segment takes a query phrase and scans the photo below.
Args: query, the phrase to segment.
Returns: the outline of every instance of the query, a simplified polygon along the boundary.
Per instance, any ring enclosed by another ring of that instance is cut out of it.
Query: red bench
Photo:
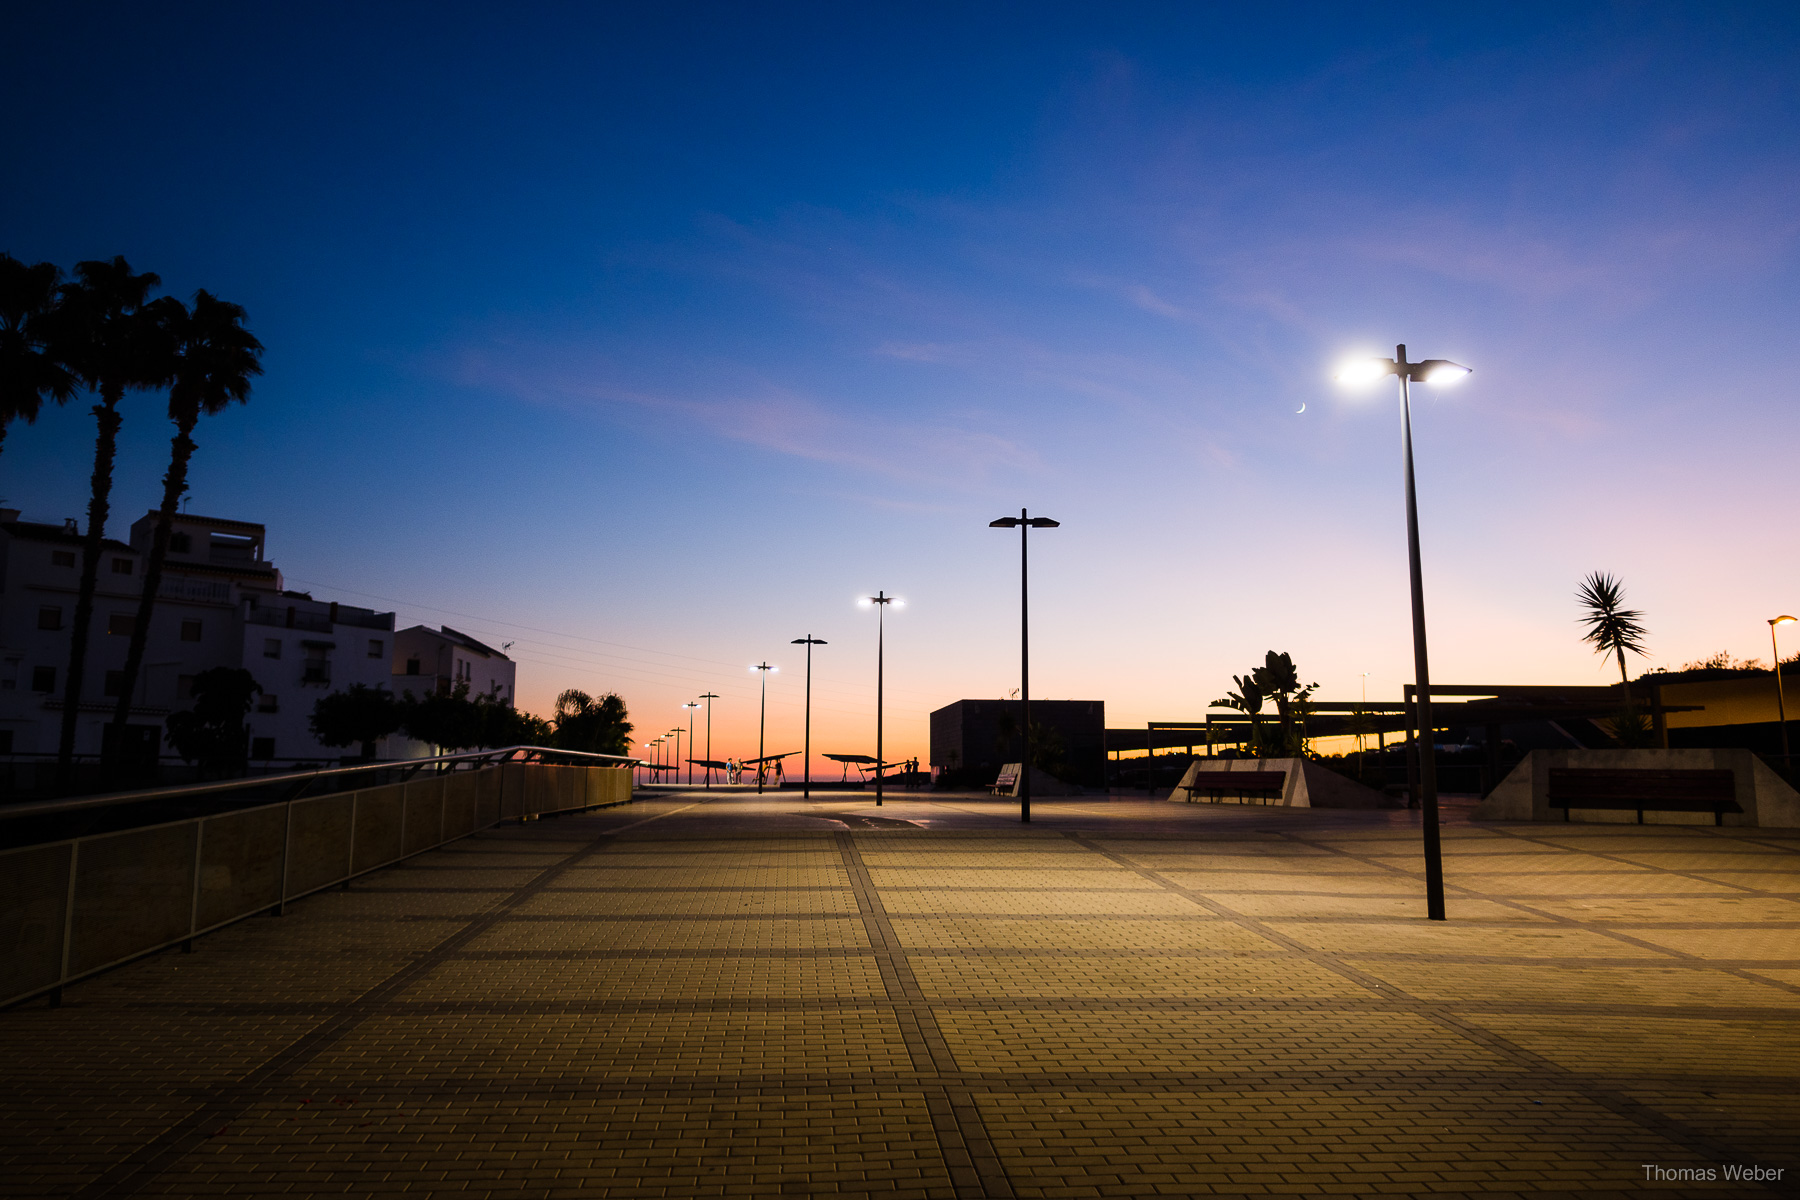
[[[1644,811],[1712,811],[1717,825],[1722,825],[1724,812],[1742,813],[1736,799],[1734,773],[1727,770],[1550,768],[1548,774],[1548,805],[1563,808],[1568,821],[1571,807],[1636,811],[1638,824],[1642,824]]]
[[[988,787],[991,795],[1011,795],[1014,791],[1019,778],[1020,764],[1006,764],[993,784]]]
[[[1243,799],[1254,797],[1265,803],[1280,800],[1285,788],[1286,771],[1208,771],[1196,773],[1191,782],[1181,785],[1188,793],[1189,803],[1193,802],[1196,792],[1208,792],[1209,802],[1219,803],[1225,794],[1232,793]]]

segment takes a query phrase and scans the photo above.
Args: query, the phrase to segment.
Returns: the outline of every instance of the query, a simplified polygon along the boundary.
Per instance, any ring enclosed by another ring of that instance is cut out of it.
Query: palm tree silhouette
[[[63,404],[76,393],[76,379],[58,360],[55,347],[49,341],[61,275],[59,267],[45,261],[31,266],[0,252],[0,448],[4,443],[6,428],[17,418],[34,424],[46,399]]]
[[[243,325],[247,315],[241,306],[220,300],[203,289],[196,292],[191,310],[172,299],[159,302],[168,336],[173,340],[176,356],[169,394],[169,414],[178,429],[171,443],[171,457],[133,628],[113,723],[120,726],[128,725],[131,700],[144,656],[155,599],[169,543],[172,519],[186,489],[189,464],[196,445],[191,435],[201,415],[216,415],[234,403],[247,402],[253,376],[261,374],[261,344]]]
[[[161,282],[154,273],[135,274],[121,255],[108,261],[92,260],[77,263],[75,280],[60,287],[49,337],[64,364],[100,401],[93,409],[98,428],[79,591],[75,608],[58,752],[57,788],[66,791],[73,781],[73,756],[104,527],[108,518],[117,433],[122,421],[117,408],[126,390],[162,386],[172,374],[173,356],[164,323],[162,303],[149,300],[149,291]]]
[[[1608,574],[1596,571],[1585,578],[1578,588],[1577,599],[1584,611],[1579,620],[1589,628],[1582,638],[1596,647],[1596,653],[1617,655],[1627,714],[1634,714],[1625,660],[1626,650],[1642,656],[1648,653],[1645,643],[1647,631],[1640,622],[1642,611],[1625,609],[1622,583]]]

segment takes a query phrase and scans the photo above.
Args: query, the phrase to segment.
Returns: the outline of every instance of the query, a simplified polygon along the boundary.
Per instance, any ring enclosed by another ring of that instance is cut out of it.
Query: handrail
[[[560,749],[520,745],[511,747],[429,757],[340,766],[277,775],[255,776],[206,783],[110,793],[94,796],[0,804],[0,820],[29,816],[61,813],[162,799],[220,793],[289,782],[310,783],[322,778],[377,771],[405,770],[412,773],[423,767],[477,760],[479,766],[490,760],[509,762],[516,753],[524,756],[518,761],[529,761],[531,757],[551,755],[600,760],[637,767],[645,761],[639,758]]]

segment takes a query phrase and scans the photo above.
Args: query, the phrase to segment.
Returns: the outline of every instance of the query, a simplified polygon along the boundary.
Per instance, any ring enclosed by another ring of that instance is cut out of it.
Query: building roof
[[[266,533],[266,528],[264,524],[221,518],[202,516],[184,512],[177,512],[172,519],[177,521],[200,524],[218,528],[251,531],[258,533]],[[159,510],[151,509],[142,520],[153,520],[159,517]]]
[[[488,656],[511,660],[502,651],[492,648],[469,636],[444,625],[441,629],[442,635]]]
[[[65,526],[39,522],[13,521],[0,524],[1,529],[22,540],[62,544],[78,547],[83,545],[86,537],[79,530],[72,531]],[[112,552],[137,553],[128,544],[109,538],[103,538],[101,544],[103,549]]]

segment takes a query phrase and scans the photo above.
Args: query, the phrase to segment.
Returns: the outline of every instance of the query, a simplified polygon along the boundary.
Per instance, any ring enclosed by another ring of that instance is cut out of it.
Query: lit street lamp
[[[1420,790],[1428,913],[1429,920],[1445,920],[1445,912],[1433,732],[1430,707],[1429,676],[1411,430],[1410,381],[1443,385],[1453,383],[1470,374],[1470,369],[1441,358],[1408,363],[1405,345],[1398,345],[1394,359],[1375,358],[1351,364],[1337,374],[1339,382],[1366,384],[1389,374],[1398,377],[1400,388],[1404,491],[1407,525],[1417,713],[1416,725],[1420,735]]]
[[[1060,522],[1047,518],[1030,518],[1023,507],[1019,517],[1002,518],[990,522],[990,527],[1005,528],[1019,527],[1021,535],[1021,677],[1022,731],[1024,750],[1020,774],[1021,822],[1030,822],[1031,732],[1029,708],[1028,578],[1027,563],[1027,536],[1030,528],[1059,528]]]
[[[806,646],[806,674],[803,767],[803,799],[810,799],[810,670],[812,646],[829,644],[823,640],[814,638],[810,633],[805,638],[793,640],[792,644],[802,644]]]
[[[707,713],[706,722],[706,747],[705,756],[707,763],[704,779],[706,788],[710,789],[710,780],[712,768],[712,756],[710,746],[710,731],[711,701],[720,697],[710,692],[698,697],[706,702]]]
[[[688,746],[687,771],[688,778],[687,782],[690,787],[692,783],[693,749],[692,743],[693,737],[694,710],[702,706],[696,701],[685,702],[683,707],[689,710]]]
[[[680,747],[682,730],[677,726],[666,735],[673,738],[673,754],[670,760],[670,764],[674,772],[673,778],[678,787],[680,783],[680,768],[681,758]]]
[[[876,804],[880,807],[883,803],[883,786],[885,761],[883,747],[884,632],[885,610],[891,604],[904,604],[896,598],[886,596],[884,592],[878,592],[877,597],[865,598],[860,602],[863,606],[874,606],[878,612],[878,659],[876,772]]]
[[[1789,745],[1786,728],[1785,705],[1781,675],[1781,663],[1776,635],[1776,626],[1793,623],[1800,619],[1790,615],[1783,615],[1770,620],[1772,649],[1778,706],[1778,722],[1784,767],[1792,767],[1789,758]]]
[[[760,673],[761,683],[761,699],[759,713],[759,743],[757,769],[758,794],[763,794],[764,787],[765,765],[763,761],[766,754],[765,742],[766,722],[766,683],[768,672],[778,669],[764,661],[758,664],[752,665],[749,669]]]

